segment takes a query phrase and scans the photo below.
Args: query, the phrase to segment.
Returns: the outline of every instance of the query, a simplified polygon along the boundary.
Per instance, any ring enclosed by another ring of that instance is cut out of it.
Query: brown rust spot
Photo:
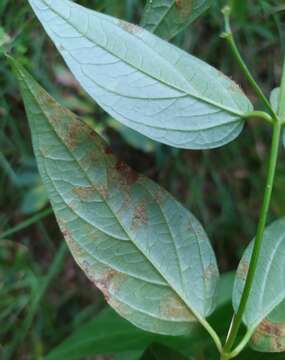
[[[98,134],[95,132],[97,131],[91,130],[89,132],[89,137],[92,139],[97,140],[98,138]]]
[[[106,146],[105,149],[105,154],[108,155],[112,155],[113,153],[111,146]]]
[[[132,223],[132,228],[135,230],[139,228],[140,226],[145,225],[148,223],[148,216],[145,204],[141,203],[143,204],[137,205],[134,211],[134,215]]]
[[[103,294],[105,298],[108,303],[111,301],[111,296],[112,298],[111,292],[116,292],[121,285],[125,280],[125,275],[121,274],[118,274],[115,270],[111,269],[106,270],[106,271],[98,276],[95,275],[94,270],[92,270],[90,265],[88,262],[84,261],[82,265],[82,267],[87,276],[90,280]]]
[[[112,282],[113,278],[116,274],[116,272],[114,270],[110,269],[105,272],[101,278],[100,276],[100,280],[95,281],[94,283],[102,292],[107,302],[109,302],[109,301],[111,297],[110,293],[110,289]]]
[[[240,93],[241,91],[241,87],[240,89],[239,85],[234,82],[232,82],[228,88],[229,91],[236,92]]]
[[[127,22],[123,20],[119,20],[119,21],[118,25],[124,30],[132,34],[136,34],[142,32],[143,30],[142,28],[134,24]]]
[[[164,202],[168,199],[168,195],[166,191],[162,188],[161,187],[157,187],[157,189],[154,194],[154,196],[153,194],[155,200],[158,204],[162,206]]]
[[[251,339],[252,344],[258,348],[259,350],[263,350],[267,352],[281,352],[285,351],[285,326],[282,324],[275,323],[269,320],[265,319],[261,323],[256,330],[254,334]]]
[[[245,280],[249,269],[249,265],[248,261],[243,259],[240,264],[237,271],[237,278],[238,278],[243,281]]]
[[[130,168],[127,164],[122,161],[117,161],[116,165],[116,169],[124,180],[126,181],[127,185],[131,185],[137,181],[139,176],[138,175],[135,171]]]
[[[98,191],[101,196],[106,199],[107,198],[109,194],[108,190],[105,186],[101,185],[98,185],[97,188]]]
[[[275,323],[269,320],[266,319],[262,321],[258,327],[257,331],[261,334],[276,337],[285,337],[285,328],[283,324],[281,324]]]
[[[66,237],[65,238],[66,241],[77,263],[79,262],[79,258],[81,258],[85,256],[85,251],[80,246],[73,238],[70,232],[68,232]]]
[[[80,122],[78,121],[71,121],[68,127],[68,129],[65,140],[68,146],[72,149],[73,149],[78,145],[81,143],[80,136],[82,130],[82,126]]]
[[[93,186],[90,186],[86,187],[76,187],[72,189],[73,193],[74,193],[79,196],[80,199],[82,200],[86,200],[90,199],[96,190]]]
[[[274,337],[272,340],[272,350],[275,352],[284,352],[285,350],[285,345],[282,341],[282,338]]]
[[[204,273],[204,277],[205,281],[209,281],[214,277],[218,276],[218,270],[215,264],[211,264],[205,269]]]
[[[186,321],[192,321],[195,319],[193,315],[180,300],[172,295],[162,298],[162,299],[160,303],[160,311],[161,315],[169,319],[178,319]]]
[[[61,230],[64,237],[65,238],[66,238],[70,237],[70,233],[68,229],[64,228],[66,229],[63,229]]]

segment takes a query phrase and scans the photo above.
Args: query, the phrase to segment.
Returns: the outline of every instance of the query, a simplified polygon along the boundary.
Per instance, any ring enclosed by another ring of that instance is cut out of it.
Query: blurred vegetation
[[[256,227],[263,190],[270,137],[270,128],[265,124],[251,120],[238,140],[220,149],[202,152],[172,149],[145,139],[111,119],[81,90],[36,20],[26,1],[18,0],[0,0],[0,56],[3,51],[2,45],[8,46],[12,52],[55,98],[78,114],[108,138],[116,153],[137,170],[146,174],[164,186],[202,221],[214,245],[222,272],[234,270],[245,247],[255,234]],[[89,318],[93,318],[105,305],[103,298],[79,270],[66,250],[54,218],[49,209],[48,201],[37,171],[32,151],[30,135],[22,103],[14,77],[6,63],[4,57],[0,57],[0,357],[4,359],[39,359]],[[278,85],[285,45],[285,6],[283,1],[264,0],[256,1],[237,0],[233,2],[233,28],[244,58],[267,94]],[[173,40],[177,45],[215,66],[238,82],[256,104],[257,99],[235,63],[225,42],[219,36],[223,29],[223,21],[220,11],[226,1],[214,0],[212,8],[186,31]],[[81,4],[139,24],[145,1],[137,0],[79,0]],[[279,217],[285,213],[285,160],[282,152],[272,204],[271,218]]]

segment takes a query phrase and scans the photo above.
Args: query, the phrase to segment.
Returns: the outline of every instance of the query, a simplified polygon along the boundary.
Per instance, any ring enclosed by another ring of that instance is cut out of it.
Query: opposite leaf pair
[[[68,111],[59,106],[31,77],[19,64],[11,60],[19,79],[32,131],[34,147],[39,168],[60,226],[77,262],[90,278],[104,293],[108,302],[125,318],[142,328],[153,332],[175,335],[188,334],[197,319],[208,331],[221,352],[221,341],[205,319],[215,309],[215,299],[219,275],[215,257],[205,232],[197,220],[165,191],[149,180],[133,172],[128,166],[114,158],[109,148],[97,134]],[[87,92],[109,113],[124,124],[155,140],[180,148],[203,149],[221,146],[235,139],[241,132],[244,120],[253,109],[251,103],[235,83],[212,67],[142,29],[133,25],[84,8],[67,0],[30,0],[32,7],[73,73]],[[253,338],[255,349],[270,351],[284,351],[283,338],[283,327],[267,322],[279,320],[285,294],[284,278],[277,284],[276,277],[282,276],[285,256],[276,256],[284,246],[285,222],[280,220],[268,228],[264,241],[264,253],[257,270],[257,277],[244,318],[250,336],[264,318],[269,317],[259,327]],[[249,247],[238,271],[234,293],[234,308],[238,307],[250,256]],[[268,278],[263,276],[265,267]],[[269,337],[270,345],[264,345]]]

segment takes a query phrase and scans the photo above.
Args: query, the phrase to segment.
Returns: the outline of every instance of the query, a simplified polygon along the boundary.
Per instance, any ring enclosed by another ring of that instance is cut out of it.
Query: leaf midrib
[[[243,117],[244,113],[241,112],[234,109],[229,108],[209,99],[198,96],[179,88],[171,84],[169,84],[162,80],[154,76],[147,73],[143,70],[135,66],[129,62],[125,59],[123,59],[119,56],[108,49],[108,50],[101,45],[96,43],[95,40],[83,33],[71,22],[60,14],[47,3],[46,0],[41,0],[47,7],[52,12],[56,14],[57,16],[65,21],[78,32],[81,36],[87,38],[91,42],[105,51],[110,53],[112,55],[136,70],[157,81],[163,84],[168,87],[185,94],[197,100],[216,107],[229,113]],[[158,56],[169,65],[173,67],[173,64],[169,63],[166,59],[161,57],[159,54],[155,53]],[[175,70],[184,78],[187,83],[190,83],[188,81],[178,69]],[[144,41],[144,45],[148,47],[152,51],[154,50],[151,48]],[[106,19],[103,20],[115,26],[112,22],[110,22]],[[89,11],[93,11],[90,8]],[[43,10],[37,10],[41,12]],[[87,15],[89,19],[89,14],[87,14]],[[81,6],[76,4],[76,6]],[[75,5],[71,3],[71,5]],[[140,40],[142,39],[136,38]]]

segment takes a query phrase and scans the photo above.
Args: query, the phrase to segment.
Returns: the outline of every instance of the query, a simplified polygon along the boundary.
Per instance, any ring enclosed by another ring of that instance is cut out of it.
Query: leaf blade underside
[[[261,253],[258,264],[254,282],[244,316],[243,320],[249,330],[255,330],[251,342],[252,347],[256,350],[264,352],[285,352],[285,280],[284,276],[285,270],[285,219],[283,218],[269,225],[265,232]],[[240,299],[248,270],[251,255],[253,247],[253,241],[246,250],[238,268],[234,286],[233,299],[234,310],[237,311]]]
[[[29,0],[34,11],[69,67],[81,85],[97,103],[116,119],[125,125],[155,140],[175,147],[197,149],[215,148],[234,140],[242,130],[244,122],[242,117],[252,109],[251,103],[234,82],[209,65],[139,27],[121,20],[90,10],[67,0],[56,1],[52,0]]]
[[[20,65],[14,62],[15,71],[19,80],[32,132],[33,143],[39,169],[60,227],[76,261],[87,275],[105,295],[107,301],[120,314],[136,325],[146,330],[163,334],[180,335],[189,333],[192,327],[192,322],[203,319],[212,312],[216,304],[216,293],[219,274],[214,253],[205,232],[199,222],[168,193],[150,180],[134,172],[124,163],[115,159],[109,148],[97,134],[49,96]]]

